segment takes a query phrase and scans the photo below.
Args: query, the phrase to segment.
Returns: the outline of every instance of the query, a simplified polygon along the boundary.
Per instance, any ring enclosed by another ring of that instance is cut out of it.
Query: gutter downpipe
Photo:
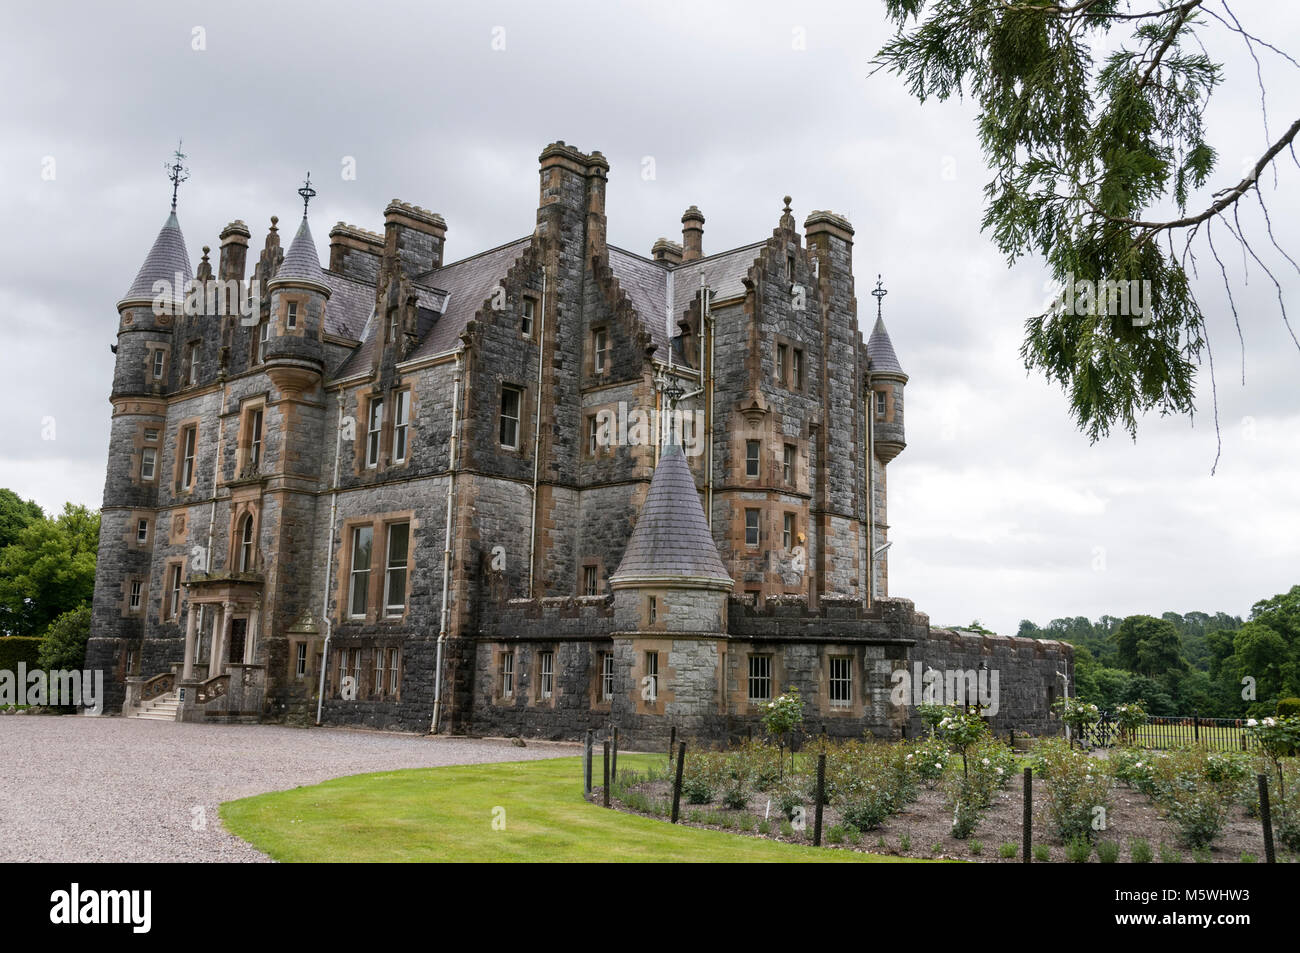
[[[543,382],[547,303],[547,272],[543,266],[542,275],[538,362],[537,390],[535,400],[534,462],[532,486],[532,506],[530,532],[530,548],[528,598],[534,598],[534,582],[536,543],[537,499],[539,480],[540,452],[540,426],[541,402]]]
[[[707,410],[706,431],[706,512],[708,526],[711,533],[713,528],[713,483],[714,407],[714,330],[707,286],[701,269],[701,292],[703,317],[702,324],[707,334],[708,363],[707,376],[705,373],[703,360],[701,360],[701,383],[706,389]]]
[[[225,383],[224,371],[219,377],[222,388],[221,410],[217,423],[218,431],[212,471],[213,482],[206,547],[204,554],[204,574],[210,574],[212,570],[212,552],[215,524],[215,516],[217,501],[217,485],[220,467],[222,438],[224,418],[227,411],[228,392]],[[199,604],[200,614],[194,652],[196,657],[193,661],[197,664],[198,647],[201,642],[206,620],[206,604]],[[210,643],[209,648],[210,655],[215,646]],[[257,634],[253,632],[253,638],[256,642]]]
[[[866,433],[866,476],[867,498],[866,503],[867,539],[867,587],[868,601],[867,608],[873,608],[876,597],[874,582],[874,560],[875,554],[874,531],[874,436],[875,392],[868,384],[865,403]]]
[[[332,570],[332,558],[334,546],[334,532],[336,523],[339,474],[340,451],[343,428],[343,411],[344,393],[339,390],[338,417],[336,432],[336,442],[327,548],[327,561],[323,583],[322,600],[322,617],[325,627],[325,638],[322,651],[318,693],[318,704],[315,725],[321,726],[326,671],[328,666],[329,650],[332,633],[332,623],[329,611],[329,598]]]
[[[442,675],[444,648],[448,633],[450,568],[452,555],[451,542],[455,493],[462,359],[464,348],[463,344],[456,352],[456,365],[453,388],[453,412],[449,448],[449,471],[444,538],[444,556],[440,621],[440,629],[436,645],[434,713],[430,731],[434,735],[440,731],[441,716]]]

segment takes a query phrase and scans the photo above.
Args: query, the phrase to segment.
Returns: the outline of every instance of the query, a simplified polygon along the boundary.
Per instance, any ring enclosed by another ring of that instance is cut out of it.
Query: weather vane
[[[878,315],[879,319],[881,316],[881,309],[883,297],[889,292],[883,288],[882,277],[879,273],[875,289],[870,292],[877,299]]]
[[[302,187],[297,190],[298,194],[303,198],[304,204],[304,218],[307,218],[307,210],[310,199],[316,195],[316,191],[311,187],[310,174],[308,171],[306,179]]]
[[[173,184],[173,192],[171,206],[173,213],[176,209],[179,184],[187,180],[189,176],[189,171],[183,164],[183,160],[188,157],[181,150],[182,140],[178,140],[178,146],[173,155],[172,160],[165,164],[169,179]]]

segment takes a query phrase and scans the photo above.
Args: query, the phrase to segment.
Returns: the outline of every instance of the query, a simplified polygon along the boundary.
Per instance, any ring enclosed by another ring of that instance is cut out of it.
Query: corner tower
[[[906,446],[904,423],[904,391],[908,378],[897,356],[883,320],[883,299],[887,292],[879,275],[876,286],[871,293],[877,300],[877,319],[867,343],[867,397],[870,402],[867,415],[870,422],[873,450],[869,474],[871,505],[869,512],[871,551],[867,554],[870,571],[869,592],[872,600],[888,596],[888,561],[887,482],[886,467]]]
[[[669,442],[660,459],[621,562],[609,581],[613,592],[615,627],[613,654],[615,670],[628,680],[611,700],[612,713],[625,724],[640,724],[642,734],[666,733],[669,722],[686,731],[702,730],[724,714],[721,674],[726,651],[727,599],[735,584],[724,567],[708,526],[695,482],[680,446]]]
[[[156,667],[143,663],[146,612],[149,607],[152,557],[157,527],[158,488],[163,479],[167,386],[177,373],[172,334],[194,276],[176,212],[176,188],[184,175],[179,154],[172,171],[174,187],[172,208],[131,285],[117,305],[119,317],[111,403],[112,412],[107,473],[103,498],[90,639],[87,649],[87,667],[105,671],[105,711],[120,708],[124,697],[124,676]]]

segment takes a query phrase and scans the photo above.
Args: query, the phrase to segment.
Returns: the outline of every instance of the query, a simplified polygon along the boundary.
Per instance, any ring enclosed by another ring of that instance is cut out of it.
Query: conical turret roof
[[[304,282],[319,286],[328,291],[316,247],[305,215],[272,282]]]
[[[867,351],[870,371],[877,372],[905,374],[897,357],[882,317],[878,317],[870,337],[867,343]]]
[[[173,300],[183,300],[190,281],[193,277],[193,272],[175,210],[173,209],[164,224],[138,273],[123,299],[154,299],[154,282],[165,281],[173,288]],[[182,287],[174,287],[178,272],[182,277]]]
[[[679,445],[670,443],[665,449],[655,470],[647,496],[618,569],[610,579],[613,584],[631,584],[641,580],[690,578],[730,584],[731,580],[721,560],[709,529],[692,474]]]

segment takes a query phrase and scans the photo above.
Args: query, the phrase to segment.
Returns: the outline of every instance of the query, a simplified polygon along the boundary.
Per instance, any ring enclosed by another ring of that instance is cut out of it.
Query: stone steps
[[[176,692],[170,692],[150,701],[134,713],[131,717],[144,720],[176,721],[179,709],[179,702]]]

